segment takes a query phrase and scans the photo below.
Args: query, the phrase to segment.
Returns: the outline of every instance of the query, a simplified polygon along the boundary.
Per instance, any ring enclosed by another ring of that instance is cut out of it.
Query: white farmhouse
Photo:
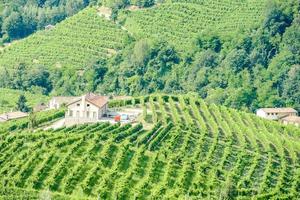
[[[291,108],[260,108],[262,109],[258,109],[256,113],[257,115],[258,116],[266,119],[273,120],[279,120],[286,117],[293,116],[297,116],[298,112],[295,109]]]
[[[108,102],[109,98],[105,96],[99,96],[92,93],[89,93],[85,95],[76,99],[67,105],[67,110],[65,118],[67,124],[69,124],[73,122],[75,124],[85,123],[96,122],[100,120],[103,116],[107,114],[108,106]]]

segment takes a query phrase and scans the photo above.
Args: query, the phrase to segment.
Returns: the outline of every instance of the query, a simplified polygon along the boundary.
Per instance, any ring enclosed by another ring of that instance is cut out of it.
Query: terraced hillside
[[[212,0],[208,0],[204,1],[200,0],[189,1],[185,0],[172,0],[172,2],[167,3],[148,9],[144,9],[137,11],[127,12],[125,23],[125,27],[131,32],[138,37],[158,38],[162,38],[174,44],[181,51],[190,49],[193,42],[195,42],[196,38],[203,33],[215,34],[223,38],[234,37],[234,34],[238,32],[243,32],[255,27],[261,22],[266,4],[266,0],[240,0],[236,1],[226,0],[220,0],[216,1]]]
[[[10,46],[4,49],[0,54],[0,67],[12,67],[20,63],[25,63],[29,65],[36,64],[40,64],[50,68],[70,67],[72,68],[79,69],[83,68],[88,64],[96,59],[109,57],[124,47],[128,39],[127,33],[119,28],[113,23],[98,16],[95,8],[87,8],[78,14],[65,20],[61,23],[57,24],[54,29],[50,30],[40,31],[23,40],[15,42]]]
[[[34,198],[44,193],[48,189],[52,190],[54,199],[66,199],[74,197],[110,199],[140,199],[153,198],[164,199],[248,199],[252,197],[260,199],[295,199],[300,198],[300,130],[292,127],[284,127],[276,123],[262,120],[252,115],[213,105],[207,105],[200,99],[190,96],[157,96],[137,98],[132,101],[120,102],[116,104],[132,106],[143,109],[142,124],[153,124],[153,128],[148,131],[143,129],[141,124],[135,126],[103,123],[47,131],[37,130],[33,133],[26,130],[14,132],[8,132],[0,134],[0,180],[1,184],[0,195],[13,194],[19,197],[23,194],[30,194]]]

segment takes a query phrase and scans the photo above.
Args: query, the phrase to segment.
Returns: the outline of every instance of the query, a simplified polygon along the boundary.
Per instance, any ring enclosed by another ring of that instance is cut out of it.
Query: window
[[[87,118],[91,117],[90,116],[90,112],[88,110],[87,112]]]
[[[96,112],[93,112],[93,118],[96,119],[97,117],[97,116]]]
[[[80,105],[78,102],[77,106],[79,107]]]
[[[73,111],[71,109],[69,112],[69,116],[72,117],[73,117]]]
[[[79,117],[80,115],[79,111],[76,112],[76,117]]]
[[[90,104],[87,104],[87,107],[90,107]]]

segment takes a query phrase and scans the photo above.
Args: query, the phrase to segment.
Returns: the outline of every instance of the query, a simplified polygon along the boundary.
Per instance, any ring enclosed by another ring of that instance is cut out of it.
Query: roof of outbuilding
[[[80,97],[76,97],[68,96],[70,97],[66,96],[56,96],[58,97],[53,97],[52,100],[54,100],[58,103],[61,104],[66,103],[64,104],[68,104],[74,101]]]
[[[289,116],[284,118],[281,120],[289,122],[298,123],[300,124],[300,117],[296,116]]]
[[[14,112],[4,113],[0,115],[0,118],[4,120],[10,120],[17,119],[25,117],[29,116],[27,115],[29,114],[19,111]]]
[[[258,110],[262,110],[267,113],[298,113],[295,109],[291,108],[262,108]]]

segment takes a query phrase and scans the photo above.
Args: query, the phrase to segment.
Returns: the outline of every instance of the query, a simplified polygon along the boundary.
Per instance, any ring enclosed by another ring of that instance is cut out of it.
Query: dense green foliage
[[[27,36],[31,34],[37,30],[44,29],[48,25],[54,25],[59,22],[63,20],[67,17],[73,15],[88,5],[91,2],[88,0],[59,0],[55,1],[49,0],[33,0],[29,1],[23,0],[0,0],[0,44],[4,42],[8,42],[12,40],[22,38]]]
[[[253,111],[259,107],[275,107],[290,106],[300,110],[299,90],[300,86],[299,78],[300,52],[300,29],[299,4],[292,0],[285,1],[245,0],[224,0],[214,1],[210,0],[200,1],[168,0],[148,8],[136,9],[127,9],[127,5],[136,3],[132,1],[105,1],[100,3],[113,7],[113,20],[108,20],[99,16],[94,7],[88,8],[76,15],[58,24],[54,29],[41,31],[0,50],[0,87],[39,92],[43,94],[58,95],[76,95],[91,91],[106,94],[110,93],[125,94],[147,94],[159,91],[170,93],[177,93],[196,92],[207,101],[249,111]],[[18,76],[23,65],[27,72],[22,76]],[[14,77],[18,77],[17,81],[13,81]],[[30,71],[26,69],[39,69]]]
[[[108,57],[116,53],[118,50],[123,48],[129,40],[129,35],[112,23],[101,18],[96,13],[95,8],[88,8],[75,16],[66,20],[58,25],[52,30],[40,32],[33,35],[8,47],[1,53],[0,65],[3,66],[0,73],[2,74],[0,84],[1,86],[16,89],[29,90],[34,91],[38,90],[44,94],[48,94],[54,86],[56,90],[61,87],[60,93],[72,92],[74,93],[81,89],[75,90],[68,89],[68,81],[73,81],[77,83],[69,85],[78,87],[80,80],[75,76],[81,74],[84,68],[95,60]],[[49,68],[53,70],[49,73]],[[74,73],[74,69],[79,70]],[[34,70],[28,70],[29,68]],[[61,88],[63,84],[64,88]]]
[[[157,95],[139,98],[131,101],[138,108],[145,109],[143,123],[154,123],[154,127],[150,131],[143,130],[141,125],[135,126],[103,123],[99,124],[85,125],[46,131],[38,130],[31,132],[27,130],[2,133],[0,143],[1,150],[0,175],[1,187],[41,191],[48,190],[78,197],[109,199],[147,199],[151,198],[182,199],[188,198],[195,199],[297,199],[300,193],[300,133],[298,128],[280,126],[279,123],[262,120],[253,115],[214,105],[208,105],[198,97]]]

